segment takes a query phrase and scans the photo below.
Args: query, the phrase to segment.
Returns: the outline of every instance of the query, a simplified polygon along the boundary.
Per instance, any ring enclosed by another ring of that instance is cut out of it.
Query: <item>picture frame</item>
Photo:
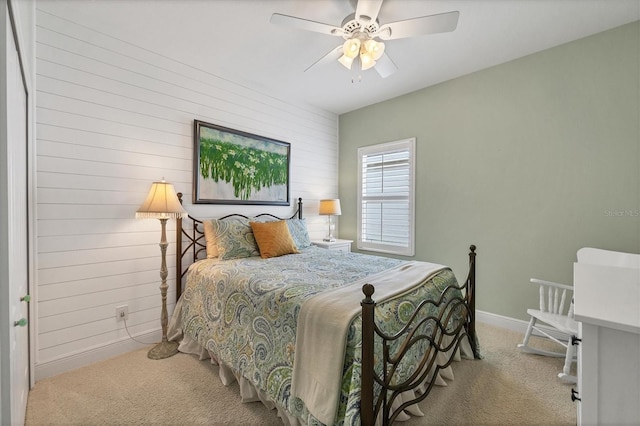
[[[235,204],[258,205],[290,205],[289,192],[290,160],[290,143],[285,142],[197,120],[194,120],[193,204]]]

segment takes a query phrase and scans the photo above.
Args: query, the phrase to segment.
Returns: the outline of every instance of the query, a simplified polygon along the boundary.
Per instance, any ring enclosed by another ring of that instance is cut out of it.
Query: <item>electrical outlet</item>
[[[128,305],[124,305],[116,307],[116,317],[118,321],[124,320],[128,320]]]

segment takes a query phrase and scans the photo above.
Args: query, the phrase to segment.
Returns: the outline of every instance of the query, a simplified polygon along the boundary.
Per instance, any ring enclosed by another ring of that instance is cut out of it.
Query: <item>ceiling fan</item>
[[[430,34],[455,31],[460,13],[455,11],[413,18],[380,25],[378,21],[378,16],[383,0],[355,0],[355,12],[344,18],[340,27],[306,19],[282,14],[274,13],[269,21],[273,24],[316,32],[334,36],[342,37],[345,41],[307,68],[305,72],[314,67],[332,61],[337,60],[348,69],[352,68],[354,62],[359,62],[361,70],[365,70],[373,67],[384,79],[398,70],[397,66],[385,52],[385,46],[384,41]]]

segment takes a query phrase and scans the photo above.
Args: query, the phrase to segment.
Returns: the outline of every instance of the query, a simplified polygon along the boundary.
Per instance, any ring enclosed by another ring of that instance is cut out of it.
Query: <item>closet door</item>
[[[0,191],[7,214],[2,226],[7,235],[0,252],[5,255],[6,268],[2,278],[8,280],[8,297],[0,303],[8,303],[8,321],[1,326],[9,328],[8,339],[2,342],[2,416],[0,423],[24,424],[28,393],[30,385],[29,356],[29,282],[28,187],[27,175],[28,170],[27,95],[20,58],[14,36],[12,21],[6,5],[3,20],[6,24],[3,29],[6,33],[3,38],[6,62],[4,72],[6,77],[2,83],[6,88],[6,114],[2,136],[6,138],[6,148],[0,156],[5,174],[0,181],[2,185]]]

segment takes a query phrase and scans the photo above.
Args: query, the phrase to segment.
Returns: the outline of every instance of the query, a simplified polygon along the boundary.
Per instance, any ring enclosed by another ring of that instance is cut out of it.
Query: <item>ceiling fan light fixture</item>
[[[355,58],[361,50],[361,41],[357,38],[352,38],[346,40],[343,45],[343,55],[351,59]]]
[[[316,21],[303,18],[275,13],[271,16],[270,23],[340,37],[344,40],[341,45],[337,46],[328,53],[305,70],[306,71],[319,64],[338,60],[342,65],[351,70],[354,62],[360,62],[362,71],[375,66],[382,79],[397,71],[398,67],[385,52],[385,44],[381,41],[400,39],[410,37],[449,32],[456,30],[458,23],[460,12],[454,11],[423,16],[401,20],[380,25],[378,18],[382,3],[386,0],[350,0],[351,5],[355,7],[355,13],[348,14],[339,26],[331,25]]]

